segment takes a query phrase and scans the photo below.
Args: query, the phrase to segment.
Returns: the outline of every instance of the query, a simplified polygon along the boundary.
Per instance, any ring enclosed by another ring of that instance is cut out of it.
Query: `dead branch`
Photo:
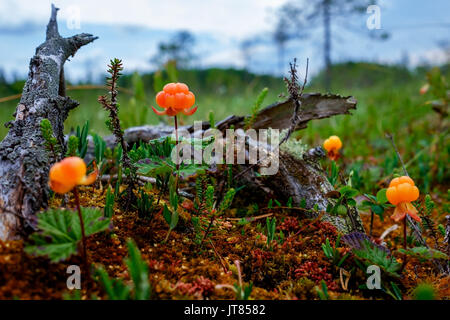
[[[14,114],[15,120],[8,123],[10,129],[7,135],[0,144],[0,240],[19,238],[28,229],[33,227],[35,223],[35,213],[47,205],[48,197],[48,183],[49,157],[44,145],[44,140],[40,133],[40,123],[42,119],[46,118],[51,122],[54,133],[63,147],[64,145],[63,124],[68,115],[69,111],[78,106],[77,102],[65,96],[63,73],[63,65],[69,57],[74,56],[79,48],[98,38],[85,33],[66,38],[60,36],[56,19],[58,9],[52,4],[51,17],[47,26],[46,41],[37,47],[35,55],[31,58],[28,77],[19,103]]]

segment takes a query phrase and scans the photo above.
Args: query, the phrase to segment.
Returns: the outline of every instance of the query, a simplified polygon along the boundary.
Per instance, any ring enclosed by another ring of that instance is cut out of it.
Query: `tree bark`
[[[67,117],[70,110],[78,106],[77,102],[65,96],[65,89],[63,69],[64,63],[70,56],[74,56],[79,48],[98,38],[85,33],[66,38],[60,36],[56,19],[58,9],[52,4],[51,17],[47,26],[46,41],[39,46],[30,61],[28,78],[23,90],[22,96],[14,114],[15,120],[8,123],[9,131],[7,135],[0,144],[0,239],[7,240],[20,238],[30,228],[34,228],[36,212],[47,205],[48,197],[48,182],[49,158],[40,129],[40,123],[42,119],[46,118],[51,122],[55,136],[64,150],[64,121]]]

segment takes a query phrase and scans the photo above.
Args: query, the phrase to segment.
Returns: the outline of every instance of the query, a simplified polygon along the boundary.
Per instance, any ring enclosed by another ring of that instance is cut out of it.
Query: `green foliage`
[[[234,286],[236,294],[236,299],[239,300],[248,300],[251,294],[253,287],[253,283],[251,282],[247,285],[243,285],[243,287],[236,283]]]
[[[339,178],[339,167],[336,162],[337,161],[331,161],[331,169],[329,175],[327,176],[328,180],[332,186],[336,186],[337,183]]]
[[[211,110],[208,115],[209,122],[210,124],[210,128],[214,129],[216,128],[215,125],[216,124],[214,116],[214,112]]]
[[[129,271],[129,273],[134,285],[134,296],[135,300],[146,300],[150,298],[151,292],[149,281],[148,266],[145,261],[143,261],[139,250],[133,241],[128,241],[127,244],[128,248],[129,256],[125,261]]]
[[[84,158],[86,154],[88,146],[88,140],[87,138],[89,130],[89,121],[86,121],[84,125],[80,128],[80,126],[77,126],[76,131],[76,136],[78,139],[78,155],[80,158]]]
[[[396,260],[394,256],[390,255],[387,251],[367,240],[365,240],[361,248],[353,248],[352,251],[356,257],[363,262],[367,266],[372,265],[376,265],[380,267],[385,272],[391,276],[395,277],[399,277],[398,272],[402,266]]]
[[[95,134],[93,135],[94,147],[94,151],[95,159],[96,163],[100,165],[105,158],[106,147],[106,143],[99,135]]]
[[[403,300],[402,293],[399,287],[395,283],[391,281],[390,283],[392,290],[391,290],[387,287],[382,287],[383,292],[384,291],[396,300]]]
[[[137,202],[136,207],[138,212],[138,216],[142,218],[151,219],[152,219],[155,208],[154,199],[153,195],[150,195],[142,189],[140,189],[139,192],[139,197],[137,198]]]
[[[66,156],[76,156],[78,152],[78,148],[79,142],[78,137],[71,135],[68,140],[67,147],[67,151]]]
[[[113,216],[114,212],[114,207],[115,195],[112,191],[111,193],[111,188],[109,185],[106,193],[104,211],[104,216],[110,218]]]
[[[332,261],[332,263],[338,267],[342,267],[341,266],[350,254],[348,253],[342,257],[341,256],[339,251],[337,248],[339,247],[341,235],[338,235],[334,247],[332,247],[328,238],[327,238],[325,243],[323,245],[322,243],[322,248],[325,255],[328,259]]]
[[[165,220],[169,226],[169,230],[164,241],[165,243],[169,237],[171,231],[177,226],[179,218],[179,213],[178,208],[179,198],[176,191],[176,184],[174,176],[170,176],[169,183],[169,195],[170,209],[165,203],[163,209],[163,216]]]
[[[322,300],[329,300],[328,288],[324,280],[321,280],[321,289],[320,289],[316,287],[316,291],[321,301]]]
[[[251,109],[251,115],[244,120],[245,124],[244,128],[246,130],[251,128],[256,120],[257,114],[258,114],[265,99],[268,93],[268,88],[266,87],[261,91],[256,100],[252,108]]]
[[[130,286],[126,285],[123,280],[119,279],[114,279],[116,278],[111,279],[106,271],[103,267],[99,267],[96,271],[96,275],[98,276],[98,280],[107,294],[109,300],[131,300],[132,296],[131,295],[131,290]]]
[[[215,190],[213,186],[212,185],[208,185],[208,186],[205,193],[205,199],[206,209],[210,211],[213,209],[214,205],[214,200],[215,202],[214,196]]]
[[[356,206],[356,200],[353,198],[359,194],[359,191],[347,185],[348,186],[344,186],[339,189],[339,195],[334,205],[330,204],[329,208],[327,208],[327,212],[331,213],[332,214],[344,216],[347,214],[348,210],[348,206]]]
[[[142,258],[139,250],[133,241],[129,240],[127,242],[128,252],[128,256],[125,260],[132,283],[133,284],[128,285],[121,279],[111,279],[103,267],[98,268],[96,272],[98,280],[104,289],[107,295],[109,300],[146,300],[150,299],[152,290],[149,281],[148,265],[146,263]]]
[[[236,193],[235,189],[232,188],[228,190],[223,199],[219,207],[219,214],[222,213],[230,208],[233,201],[234,197]]]
[[[146,144],[141,143],[139,147],[134,146],[132,150],[129,152],[130,158],[135,164],[137,168],[137,173],[145,176],[162,178],[177,171],[177,172],[182,178],[196,173],[209,167],[205,165],[187,164],[181,163],[178,172],[176,169],[176,165],[171,158],[171,153],[176,143],[171,137],[166,137],[150,141]],[[208,143],[210,143],[210,139],[207,139]]]
[[[57,155],[60,150],[60,147],[56,138],[57,137],[54,137],[52,125],[48,119],[45,118],[41,120],[40,125],[41,134],[45,141],[45,146],[47,150],[47,151],[51,152],[53,157],[55,162],[57,159]]]
[[[449,259],[449,257],[444,253],[438,250],[430,248],[428,248],[424,246],[421,246],[417,247],[409,248],[406,250],[402,248],[398,251],[418,259],[421,262],[425,262],[434,259]]]
[[[206,192],[208,185],[208,176],[202,173],[201,173],[197,175],[195,186],[196,190],[196,195],[194,203],[195,209],[196,209],[198,213],[203,212],[206,208]]]
[[[284,235],[281,229],[278,235],[276,233],[276,218],[269,219],[271,218],[268,218],[270,217],[266,218],[266,234],[267,238],[266,245],[269,250],[273,250],[273,241],[275,240],[281,243],[284,241]]]
[[[385,210],[391,207],[392,207],[388,202],[386,195],[386,190],[388,189],[382,189],[377,192],[376,196],[370,195],[372,194],[364,194],[364,196],[369,200],[363,200],[361,203],[360,208],[363,209],[370,209],[372,213],[378,215],[381,221],[384,221],[384,214]]]
[[[28,245],[25,249],[27,253],[47,256],[54,262],[66,259],[77,252],[78,243],[82,240],[81,225],[77,213],[72,211],[52,209],[38,214],[37,213],[38,222],[37,226],[39,230],[31,235],[32,244]],[[104,217],[100,210],[88,208],[82,208],[82,216],[85,227],[85,234],[88,236],[106,230],[110,224],[110,220]]]
[[[412,294],[413,299],[416,300],[434,300],[438,297],[436,291],[432,285],[427,283],[422,283],[417,286],[414,290]]]

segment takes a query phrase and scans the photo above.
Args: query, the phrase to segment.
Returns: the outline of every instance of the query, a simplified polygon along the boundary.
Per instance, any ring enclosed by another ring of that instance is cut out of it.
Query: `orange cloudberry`
[[[324,149],[328,152],[328,157],[332,160],[337,160],[339,157],[339,151],[342,147],[342,143],[339,137],[335,135],[334,135],[329,137],[329,138],[325,140],[323,145]]]
[[[396,206],[393,214],[391,218],[396,221],[403,220],[407,214],[420,223],[421,219],[418,215],[416,208],[410,202],[417,200],[419,196],[419,189],[415,185],[414,181],[410,177],[406,176],[402,176],[394,179],[390,182],[389,187],[386,192],[387,200],[392,204]]]
[[[98,175],[98,171],[94,163],[94,167],[95,167],[93,172],[86,176],[87,169],[85,163],[82,158],[76,157],[68,157],[59,162],[55,163],[51,168],[49,174],[49,185],[51,189],[55,192],[60,194],[64,194],[70,191],[75,187],[79,185],[88,185],[94,183]]]
[[[159,106],[166,110],[162,111],[159,111],[152,106],[152,110],[158,115],[162,115],[175,116],[181,112],[186,115],[191,115],[195,113],[197,109],[197,107],[190,108],[195,104],[195,95],[191,92],[186,84],[182,83],[169,83],[164,86],[163,91],[160,91],[156,96],[156,101]]]

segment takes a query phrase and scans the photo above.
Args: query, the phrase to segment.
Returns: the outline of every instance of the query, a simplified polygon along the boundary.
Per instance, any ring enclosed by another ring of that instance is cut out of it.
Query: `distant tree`
[[[189,67],[193,61],[196,57],[193,51],[194,46],[196,41],[194,36],[188,31],[183,30],[178,32],[170,39],[166,42],[160,42],[158,46],[158,50],[155,55],[151,58],[151,62],[157,65],[159,68],[166,64],[169,61],[174,61],[179,69],[183,69]]]
[[[283,72],[284,66],[284,59],[286,47],[286,44],[290,37],[288,33],[288,23],[285,17],[281,17],[278,21],[275,30],[273,34],[273,40],[277,48],[278,60],[278,67],[280,74]]]
[[[256,40],[253,38],[248,38],[243,40],[240,44],[240,48],[242,53],[242,55],[244,62],[244,69],[249,69],[251,64],[252,56],[252,50],[256,44]]]
[[[280,8],[278,16],[278,24],[275,30],[283,26],[288,29],[285,33],[291,37],[304,37],[318,26],[322,25],[323,31],[323,54],[325,70],[324,84],[327,91],[331,90],[331,72],[332,32],[332,23],[339,18],[343,18],[340,25],[344,27],[351,28],[352,27],[348,24],[350,16],[366,14],[367,6],[376,4],[378,0],[310,0],[306,1],[296,0],[292,0]],[[378,35],[372,33],[373,38],[386,38],[386,33]]]
[[[3,69],[1,67],[0,70],[0,85],[3,85],[7,83],[5,73]]]

